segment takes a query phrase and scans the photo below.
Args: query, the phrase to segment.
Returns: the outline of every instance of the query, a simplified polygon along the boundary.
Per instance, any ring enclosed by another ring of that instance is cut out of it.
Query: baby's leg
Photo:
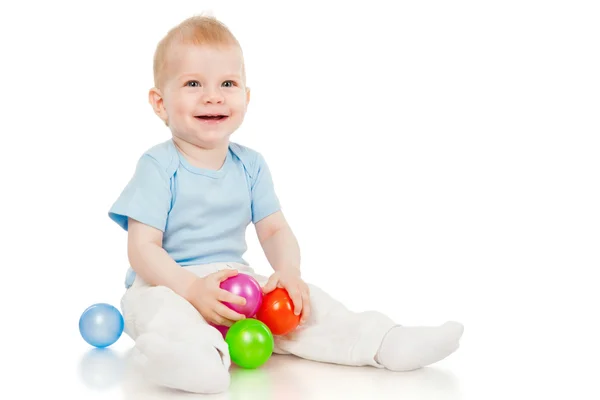
[[[374,311],[352,312],[341,303],[314,285],[309,285],[310,290],[311,314],[307,322],[288,335],[275,337],[277,352],[293,354],[300,357],[316,361],[355,366],[380,366],[375,357],[384,336],[395,324],[390,318],[379,312]]]
[[[457,350],[459,346],[459,341],[463,333],[463,325],[457,322],[449,321],[439,326],[396,326],[387,333],[383,340],[376,358],[385,368],[396,371],[408,371],[420,368],[437,362],[447,357]]]
[[[275,337],[275,352],[282,354],[291,354],[310,360],[355,366],[371,366],[398,371],[407,371],[423,367],[441,360],[455,351],[458,347],[458,342],[462,334],[462,325],[452,322],[436,327],[408,327],[400,326],[382,313],[374,311],[354,312],[316,286],[309,284],[311,304],[311,315],[305,325],[300,327],[288,335]],[[267,280],[263,277],[256,277],[262,285]]]
[[[136,342],[134,350],[143,367],[146,378],[158,385],[195,393],[216,393],[226,391],[230,382],[229,370],[230,360],[227,345],[218,331],[207,323],[191,304],[171,290],[161,286],[155,287],[147,286],[138,276],[136,281],[123,297],[121,304],[125,321],[125,331]]]

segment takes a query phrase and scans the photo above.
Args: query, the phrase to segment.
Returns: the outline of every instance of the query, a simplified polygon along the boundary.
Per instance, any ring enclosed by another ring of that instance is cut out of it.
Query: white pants
[[[311,314],[308,321],[286,336],[275,336],[275,354],[289,354],[315,361],[354,366],[369,366],[384,368],[374,359],[385,334],[396,324],[390,318],[376,311],[352,312],[339,302],[314,285],[308,283],[310,290]],[[192,335],[202,345],[211,345],[219,351],[227,369],[231,364],[228,348],[220,332],[206,322],[199,312],[186,300],[166,287],[150,286],[137,275],[133,284],[125,293],[120,304],[125,322],[125,332],[135,341],[138,336],[150,332],[155,332],[170,340],[177,340]],[[203,265],[183,267],[202,277],[226,268],[234,268],[243,273],[253,276],[262,286],[267,282],[268,278],[255,273],[253,269],[245,265],[236,263],[216,263]]]

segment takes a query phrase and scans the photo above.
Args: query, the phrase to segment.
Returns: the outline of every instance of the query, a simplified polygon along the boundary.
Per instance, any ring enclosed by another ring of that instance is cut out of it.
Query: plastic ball
[[[79,320],[79,326],[80,334],[87,343],[95,347],[100,348],[108,347],[117,341],[120,337],[124,329],[124,321],[122,316],[118,309],[111,305],[104,303],[98,303],[87,308],[82,314]]]
[[[213,323],[209,324],[214,327],[220,332],[223,337],[224,339],[229,329],[229,327],[227,326],[212,324]]]
[[[267,325],[271,331],[273,335],[285,335],[293,331],[299,325],[301,316],[294,314],[294,306],[290,296],[286,290],[279,287],[264,295],[262,304],[257,313],[256,318]]]
[[[253,369],[261,366],[271,357],[274,347],[274,339],[272,334],[268,327],[263,323],[253,318],[248,318],[236,322],[230,327],[226,335],[225,340],[228,345],[231,359],[235,364],[242,368]]]
[[[263,295],[260,285],[254,278],[249,275],[242,273],[238,273],[238,274],[223,281],[220,285],[221,288],[246,299],[246,305],[233,304],[226,302],[222,302],[231,309],[239,313],[244,315],[248,318],[253,318],[262,303]]]

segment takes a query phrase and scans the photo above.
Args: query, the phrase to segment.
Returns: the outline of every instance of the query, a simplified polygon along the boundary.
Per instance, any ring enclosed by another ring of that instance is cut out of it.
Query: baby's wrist
[[[299,267],[293,266],[288,266],[283,268],[282,268],[278,271],[280,275],[291,275],[301,277],[301,271]]]
[[[183,290],[182,297],[185,298],[189,302],[194,304],[194,300],[197,300],[199,290],[202,283],[202,278],[195,276],[193,276],[187,279],[190,279],[186,282],[184,292]]]

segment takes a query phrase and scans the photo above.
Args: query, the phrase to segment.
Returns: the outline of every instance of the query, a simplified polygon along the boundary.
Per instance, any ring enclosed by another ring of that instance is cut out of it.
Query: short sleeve
[[[139,160],[133,176],[109,211],[109,217],[124,229],[128,230],[128,217],[165,232],[167,219],[171,206],[170,178],[166,172],[152,156],[145,154]]]
[[[269,168],[262,155],[258,153],[255,165],[251,191],[252,195],[252,222],[255,224],[264,218],[280,210],[280,202],[275,192],[272,177]]]

